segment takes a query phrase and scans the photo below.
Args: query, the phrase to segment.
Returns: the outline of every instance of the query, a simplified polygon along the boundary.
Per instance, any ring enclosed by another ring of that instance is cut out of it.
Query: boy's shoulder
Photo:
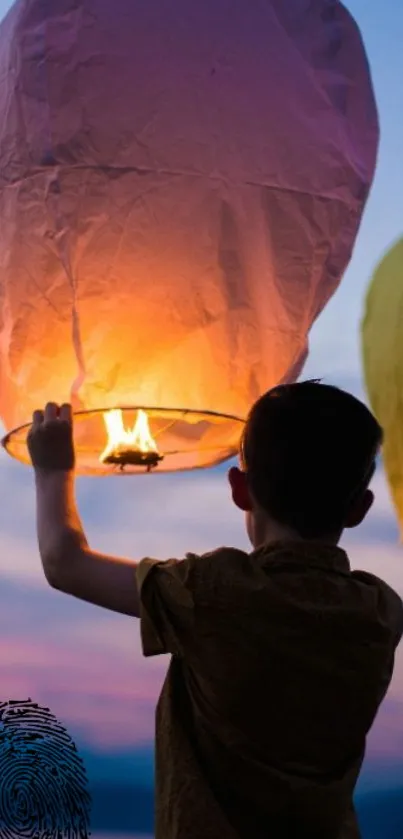
[[[371,590],[374,598],[376,598],[376,608],[379,619],[392,629],[393,634],[396,638],[396,644],[399,642],[403,634],[403,602],[401,597],[386,581],[374,574],[363,570],[352,570],[351,575],[353,580]]]
[[[342,572],[341,578],[343,593],[352,592],[352,602],[360,603],[367,615],[371,620],[383,625],[393,636],[395,644],[398,644],[403,634],[403,602],[398,593],[387,583],[376,575],[364,570],[351,570],[349,559],[344,549],[328,546],[320,546],[312,551],[312,545],[286,545],[278,543],[249,552],[238,548],[224,546],[200,555],[188,553],[185,562],[189,564],[190,575],[201,585],[203,590],[217,590],[222,586],[226,589],[254,589],[257,581],[262,584],[261,570],[264,568],[269,580],[272,574],[280,574],[286,587],[288,575],[293,588],[298,570],[305,571],[309,568],[321,572],[327,577],[327,573],[334,571]]]
[[[223,546],[204,553],[198,554],[191,552],[187,552],[184,562],[187,566],[191,575],[202,580],[210,578],[226,577],[229,574],[232,578],[245,572],[247,566],[250,562],[250,554],[246,551],[236,548]]]
[[[251,555],[250,553],[238,548],[227,546],[223,546],[201,554],[190,552],[186,553],[186,560],[192,563],[195,562],[202,562],[206,564],[221,562],[225,563],[231,561],[240,561],[248,559]]]

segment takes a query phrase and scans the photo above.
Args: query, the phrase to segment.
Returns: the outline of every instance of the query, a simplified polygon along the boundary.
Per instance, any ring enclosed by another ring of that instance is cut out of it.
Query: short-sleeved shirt
[[[366,572],[351,571],[347,554],[338,547],[302,542],[266,546],[250,554],[226,547],[204,556],[189,555],[183,560],[142,560],[137,569],[141,603],[141,635],[144,655],[172,654],[156,715],[156,839],[304,839],[355,839],[360,836],[351,799],[364,756],[366,737],[392,677],[395,650],[403,631],[402,600],[385,582]]]

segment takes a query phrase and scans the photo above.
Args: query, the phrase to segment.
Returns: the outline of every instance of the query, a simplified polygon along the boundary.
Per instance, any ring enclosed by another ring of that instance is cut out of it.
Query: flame
[[[113,455],[117,454],[120,452],[135,451],[143,453],[147,453],[152,452],[158,454],[158,448],[151,434],[147,415],[145,411],[141,409],[138,410],[136,420],[132,429],[126,429],[124,426],[122,412],[120,409],[113,409],[104,414],[104,420],[108,436],[107,445],[99,460],[103,462]]]

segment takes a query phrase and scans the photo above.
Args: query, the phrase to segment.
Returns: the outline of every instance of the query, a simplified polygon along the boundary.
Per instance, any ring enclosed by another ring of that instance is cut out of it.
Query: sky
[[[0,454],[0,669],[3,700],[29,697],[50,707],[55,715],[66,724],[84,752],[90,776],[95,782],[130,778],[141,784],[151,783],[154,708],[167,664],[165,659],[142,660],[136,620],[104,612],[49,589],[43,579],[36,546],[33,477],[31,471]],[[376,177],[352,260],[339,289],[311,332],[310,354],[304,373],[342,386],[364,398],[360,354],[360,323],[366,286],[377,261],[403,231],[403,4],[398,0],[381,4],[376,0],[349,0],[347,5],[360,25],[370,60],[381,123],[381,144]],[[181,557],[187,551],[203,552],[224,543],[247,547],[241,518],[231,505],[223,468],[180,476],[137,479],[80,480],[78,487],[79,505],[93,548],[129,556]],[[353,565],[379,574],[403,596],[403,554],[384,476],[381,469],[374,480],[376,503],[368,522],[344,540]],[[398,651],[393,682],[370,737],[368,752],[360,787],[361,791],[403,786],[403,647]],[[11,4],[0,0],[0,18]]]

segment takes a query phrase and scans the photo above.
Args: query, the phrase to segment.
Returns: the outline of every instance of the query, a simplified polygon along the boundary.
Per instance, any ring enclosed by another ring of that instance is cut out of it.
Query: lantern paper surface
[[[374,171],[378,140],[377,115],[366,56],[356,24],[342,5],[334,0],[256,0],[47,0],[18,0],[0,26],[0,413],[7,429],[30,420],[31,412],[49,399],[72,400],[76,409],[111,408],[124,404],[213,411],[244,417],[255,398],[277,382],[296,379],[303,367],[310,327],[338,285],[350,257]],[[198,423],[193,432],[194,465],[207,465],[233,453],[239,434],[239,426],[229,421],[218,426]],[[187,439],[185,422],[175,444]],[[214,451],[200,458],[197,446]]]
[[[362,327],[362,346],[365,378],[371,405],[384,431],[385,438],[383,450],[385,467],[392,496],[398,515],[401,531],[403,535],[403,334],[402,323],[403,301],[403,237],[386,255],[376,270],[367,295],[365,316]]]

